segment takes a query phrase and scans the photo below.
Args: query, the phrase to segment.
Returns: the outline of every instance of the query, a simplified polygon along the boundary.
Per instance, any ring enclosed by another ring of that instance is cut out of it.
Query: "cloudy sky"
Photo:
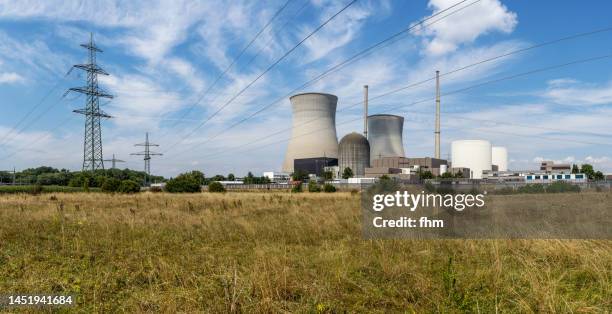
[[[387,93],[431,78],[438,69],[442,74],[442,156],[449,154],[450,141],[458,139],[484,139],[508,148],[512,169],[534,169],[542,159],[594,164],[596,168],[612,174],[612,30],[581,36],[517,53],[512,52],[565,37],[611,27],[609,16],[612,4],[605,1],[592,1],[588,6],[576,1],[525,1],[469,0],[421,24],[417,22],[451,6],[460,0],[402,1],[358,0],[265,73],[261,74],[350,1],[318,0],[220,1],[161,0],[155,1],[59,1],[0,0],[0,170],[46,165],[77,170],[82,166],[84,117],[71,112],[84,106],[84,97],[71,93],[64,96],[66,89],[84,85],[85,76],[78,69],[67,74],[73,64],[86,62],[86,51],[78,45],[87,41],[91,31],[104,52],[98,55],[98,62],[111,76],[100,78],[101,87],[116,96],[111,102],[103,101],[103,110],[114,117],[103,122],[104,156],[110,158],[112,154],[126,161],[118,166],[142,170],[142,157],[131,156],[148,131],[162,156],[152,160],[152,172],[168,176],[196,168],[209,175],[280,170],[290,132],[290,105],[286,95],[294,91],[326,92],[338,95],[337,136],[362,129],[361,112],[362,85],[369,84],[371,98],[385,94],[371,101],[370,112],[399,114],[405,116],[404,143],[408,157],[433,155],[434,82],[430,80],[394,93]],[[359,52],[411,26],[411,30],[308,86],[300,86]],[[513,54],[445,75],[454,70],[508,53]]]

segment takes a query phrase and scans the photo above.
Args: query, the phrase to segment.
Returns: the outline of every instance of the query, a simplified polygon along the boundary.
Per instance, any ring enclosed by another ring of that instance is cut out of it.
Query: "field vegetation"
[[[223,193],[172,194],[168,193],[112,194],[98,193],[0,194],[0,291],[17,293],[38,292],[76,295],[79,303],[74,309],[81,313],[146,312],[252,312],[267,313],[304,312],[314,313],[465,312],[479,313],[516,312],[607,313],[612,309],[612,241],[603,240],[363,240],[361,234],[360,195],[356,193],[227,192]],[[574,200],[612,204],[612,192],[583,192],[560,194],[493,195],[495,206],[535,206],[539,208],[561,208]]]

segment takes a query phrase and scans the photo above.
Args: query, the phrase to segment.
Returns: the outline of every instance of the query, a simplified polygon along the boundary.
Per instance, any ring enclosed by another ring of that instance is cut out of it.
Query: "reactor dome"
[[[303,93],[290,97],[290,101],[292,105],[292,125],[291,138],[288,144],[282,171],[289,172],[294,172],[294,159],[317,158],[321,157],[330,158],[338,158],[338,144],[335,121],[336,110],[338,98],[334,95],[321,93]]]
[[[492,170],[492,155],[491,142],[484,140],[458,140],[451,143],[451,151],[452,167],[457,168],[461,167],[470,169],[471,176],[470,177],[474,179],[482,179],[483,170]]]
[[[508,171],[508,155],[507,150],[505,147],[497,146],[493,146],[492,149],[492,164],[498,166],[498,171]]]
[[[365,176],[365,168],[368,168],[370,164],[370,146],[368,140],[363,135],[353,132],[342,138],[339,144],[339,158],[338,162],[340,173],[342,173],[348,166],[352,171],[355,176]]]

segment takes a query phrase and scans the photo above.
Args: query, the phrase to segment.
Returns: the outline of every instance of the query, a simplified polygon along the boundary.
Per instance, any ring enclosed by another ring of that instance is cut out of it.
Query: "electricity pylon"
[[[148,131],[146,134],[145,141],[144,143],[135,144],[134,146],[142,146],[145,148],[144,151],[136,153],[132,153],[131,155],[142,156],[144,156],[144,169],[145,173],[144,182],[144,186],[148,186],[148,179],[150,176],[150,164],[151,156],[160,156],[164,154],[149,151],[151,146],[156,147],[160,145],[151,143],[149,141]]]
[[[119,162],[126,162],[123,160],[117,159],[115,158],[115,154],[113,154],[112,157],[112,159],[107,159],[103,161],[108,162],[110,161],[112,164],[112,165],[111,169],[115,169],[116,167],[116,163]]]
[[[94,171],[98,169],[104,169],[104,165],[100,118],[111,118],[111,116],[100,110],[100,98],[107,98],[111,99],[114,97],[98,87],[98,75],[110,75],[96,64],[96,52],[103,52],[95,44],[93,40],[93,34],[90,34],[90,39],[89,43],[79,45],[89,50],[88,63],[74,65],[71,70],[75,68],[83,70],[87,73],[86,86],[70,88],[66,93],[71,91],[80,93],[86,95],[86,103],[84,108],[75,110],[73,112],[85,115],[84,153],[82,171]]]

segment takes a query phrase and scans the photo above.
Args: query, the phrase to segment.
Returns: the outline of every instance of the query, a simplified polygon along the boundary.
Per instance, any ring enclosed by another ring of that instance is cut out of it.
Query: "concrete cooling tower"
[[[482,174],[483,170],[491,170],[492,166],[491,155],[491,145],[489,141],[481,140],[459,140],[451,142],[451,149],[452,167],[457,168],[461,167],[470,169],[471,178],[478,179],[482,179]]]
[[[505,147],[495,146],[493,147],[492,148],[492,164],[498,166],[498,171],[507,171],[508,169],[508,157],[507,150]]]
[[[339,144],[339,169],[341,174],[347,166],[352,169],[354,176],[365,176],[365,168],[368,168],[370,163],[370,146],[367,139],[363,135],[353,132],[342,138]]]
[[[338,158],[338,143],[335,124],[335,117],[338,98],[334,95],[321,93],[304,93],[295,95],[290,98],[293,113],[291,138],[288,145],[283,166],[283,171],[288,172],[294,172],[294,159],[321,157],[334,158]]]
[[[369,115],[367,121],[368,139],[370,146],[370,164],[372,164],[373,160],[383,157],[405,157],[402,134],[404,118],[400,116],[384,114]]]

